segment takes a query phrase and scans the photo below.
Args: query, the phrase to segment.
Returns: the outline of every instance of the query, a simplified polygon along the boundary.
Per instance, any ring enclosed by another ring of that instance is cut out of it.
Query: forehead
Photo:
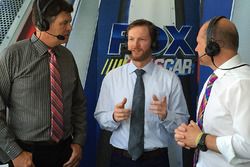
[[[145,36],[149,36],[150,35],[149,30],[147,26],[141,25],[143,26],[136,26],[131,28],[128,32],[128,36],[143,36],[141,35]]]
[[[205,23],[200,29],[197,36],[198,39],[206,39],[207,33],[208,23]]]
[[[55,18],[54,21],[60,21],[58,22],[66,20],[71,20],[71,13],[70,13],[64,11],[60,12]]]

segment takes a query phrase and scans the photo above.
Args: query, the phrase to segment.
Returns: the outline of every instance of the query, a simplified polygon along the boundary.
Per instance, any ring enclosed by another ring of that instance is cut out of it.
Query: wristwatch
[[[208,149],[205,143],[205,139],[208,134],[204,133],[203,133],[199,141],[197,146],[199,150],[203,151],[204,152],[208,150]]]

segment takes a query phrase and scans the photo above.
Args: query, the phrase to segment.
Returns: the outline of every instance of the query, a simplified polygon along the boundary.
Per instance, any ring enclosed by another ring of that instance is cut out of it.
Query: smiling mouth
[[[138,53],[142,50],[137,49],[133,49],[132,52]]]

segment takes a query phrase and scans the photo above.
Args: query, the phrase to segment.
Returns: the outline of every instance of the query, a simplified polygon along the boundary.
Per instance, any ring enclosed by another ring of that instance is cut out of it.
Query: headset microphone
[[[55,35],[50,33],[46,31],[45,30],[46,33],[57,38],[59,40],[65,40],[65,37],[62,35]]]
[[[202,54],[200,57],[199,55],[199,59],[205,56],[206,55],[208,54],[206,53]]]
[[[127,55],[131,55],[132,52],[129,50],[128,49],[127,43],[121,43],[121,55],[123,56]]]

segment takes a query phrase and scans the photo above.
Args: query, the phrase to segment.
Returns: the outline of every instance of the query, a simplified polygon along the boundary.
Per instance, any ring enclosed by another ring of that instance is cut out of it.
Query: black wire
[[[213,65],[217,68],[221,70],[230,70],[242,67],[243,66],[247,66],[245,65],[249,66],[250,66],[250,65],[245,63],[243,64],[238,65],[230,68],[220,68],[215,64],[213,56],[211,56],[211,58]]]

